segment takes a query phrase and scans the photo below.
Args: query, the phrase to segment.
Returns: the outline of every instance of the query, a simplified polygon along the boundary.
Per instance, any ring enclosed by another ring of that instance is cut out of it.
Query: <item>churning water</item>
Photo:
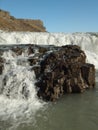
[[[0,75],[0,130],[60,130],[58,129],[67,130],[97,130],[98,128],[98,70],[97,72],[98,66],[98,39],[97,35],[87,34],[63,34],[40,33],[18,32],[20,33],[14,32],[12,33],[0,31],[0,50],[6,49],[5,50],[2,55],[2,57],[4,60],[4,67],[2,75]],[[28,58],[27,51],[26,51],[20,55],[17,56],[14,52],[9,49],[14,44],[31,44],[29,43],[34,44],[47,45],[51,45],[53,44],[59,46],[69,44],[76,44],[80,46],[85,52],[87,56],[87,62],[94,63],[96,68],[96,88],[93,90],[89,90],[84,93],[80,94],[67,94],[57,101],[58,102],[52,103],[46,103],[38,98],[37,95],[37,90],[35,84],[36,80],[34,72],[31,67],[28,63]],[[11,45],[7,46],[5,46],[9,44]]]

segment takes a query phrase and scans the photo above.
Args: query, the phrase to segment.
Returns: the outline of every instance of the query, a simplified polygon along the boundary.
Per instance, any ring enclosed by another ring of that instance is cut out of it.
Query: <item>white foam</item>
[[[0,31],[0,43],[1,45],[16,44],[29,44],[46,45],[54,45],[59,46],[71,44],[75,44],[80,46],[82,50],[83,49],[86,53],[88,58],[87,61],[91,63],[93,63],[93,60],[96,68],[97,70],[98,68],[98,59],[97,61],[98,53],[98,33],[97,36],[89,33],[71,33],[73,34],[69,33],[68,34],[66,33],[43,33],[39,32],[41,33],[33,32],[8,32]]]
[[[29,119],[33,119],[36,112],[42,108],[45,104],[44,102],[38,99],[37,95],[37,91],[35,85],[34,85],[36,81],[35,76],[35,75],[34,71],[31,71],[27,61],[26,58],[24,64],[19,64],[18,66],[18,60],[20,56],[16,56],[16,54],[10,50],[11,51],[5,51],[3,54],[3,58],[5,59],[3,75],[0,77],[1,81],[0,90],[0,120],[5,121],[10,120],[8,119],[12,120],[11,122],[16,124],[12,124],[14,125],[19,125],[19,123],[22,123],[26,121],[27,123],[31,120]],[[25,57],[22,54],[21,59]],[[6,80],[6,84],[4,83]]]

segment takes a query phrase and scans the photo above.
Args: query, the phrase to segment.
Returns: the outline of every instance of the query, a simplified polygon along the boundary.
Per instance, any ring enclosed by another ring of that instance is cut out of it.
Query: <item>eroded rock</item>
[[[38,94],[38,96],[46,100],[50,101],[54,101],[60,97],[62,95],[66,93],[80,93],[84,91],[85,91],[86,88],[93,88],[95,85],[95,70],[94,65],[85,63],[86,59],[86,55],[85,54],[78,46],[74,45],[66,45],[68,46],[64,46],[46,56],[44,60],[40,63],[41,67],[40,79],[37,85],[39,89]]]

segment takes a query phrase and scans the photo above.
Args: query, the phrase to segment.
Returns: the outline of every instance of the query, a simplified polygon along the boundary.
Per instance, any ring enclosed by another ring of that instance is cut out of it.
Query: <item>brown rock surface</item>
[[[1,30],[12,31],[23,31],[38,32],[46,32],[46,30],[44,26],[42,21],[40,20],[25,19],[18,19],[12,16],[10,16],[10,13],[6,11],[0,10],[0,28]]]

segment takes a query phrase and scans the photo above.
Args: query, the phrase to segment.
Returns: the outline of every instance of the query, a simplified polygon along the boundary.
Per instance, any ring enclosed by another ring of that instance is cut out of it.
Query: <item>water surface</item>
[[[0,121],[0,130],[61,130],[97,130],[98,128],[98,81],[97,83],[98,75],[98,71],[96,74],[96,88],[93,90],[89,90],[81,94],[67,94],[57,101],[58,102],[53,103],[49,103],[47,104],[34,114],[31,114],[29,119],[29,116],[28,119],[24,117],[25,118],[19,121],[19,122],[14,120]]]

